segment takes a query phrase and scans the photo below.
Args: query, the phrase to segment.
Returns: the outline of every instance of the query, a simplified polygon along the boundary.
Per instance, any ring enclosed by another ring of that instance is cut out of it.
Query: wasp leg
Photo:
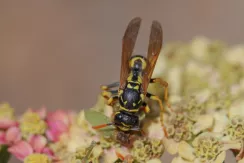
[[[122,161],[126,160],[125,159],[125,157],[120,153],[116,151],[115,152],[117,157]]]
[[[137,126],[130,129],[132,131],[141,132],[139,133],[143,136],[145,136],[145,132],[139,127]]]
[[[145,102],[143,102],[142,107],[143,105],[142,109],[145,113],[149,113],[150,111],[150,109],[147,103]]]
[[[102,92],[102,96],[107,100],[108,104],[108,105],[112,105],[115,101],[117,101],[119,97],[118,96],[118,91],[113,90],[111,91],[104,91]]]
[[[117,95],[112,97],[111,97],[107,100],[107,104],[111,106],[118,100],[118,96]]]
[[[103,124],[95,126],[92,126],[93,129],[100,129],[105,127],[115,125],[112,123],[106,123],[108,124]]]
[[[118,91],[116,90],[113,90],[109,91],[103,91],[102,94],[103,97],[108,100],[113,96],[117,96],[118,95]]]
[[[163,86],[165,90],[164,93],[164,98],[168,107],[171,108],[171,107],[168,101],[168,83],[160,78],[152,78],[150,81],[150,83],[158,83]]]
[[[103,89],[102,96],[109,101],[107,102],[111,104],[111,102],[113,102],[116,98],[117,100],[118,90],[111,90],[112,88],[117,87],[118,87],[120,83],[118,82],[114,82],[114,83],[107,85],[101,86],[102,91]],[[112,99],[112,96],[114,96],[114,99]]]
[[[101,89],[104,90],[110,90],[112,88],[117,87],[121,84],[119,82],[116,82],[106,85],[101,86]]]
[[[147,92],[146,94],[146,98],[147,97],[150,99],[154,100],[158,102],[161,110],[160,115],[160,119],[163,129],[164,132],[166,137],[168,136],[166,135],[168,135],[164,126],[164,122],[163,119],[164,121],[163,114],[164,116],[163,112],[164,114],[164,108],[161,100],[158,96],[151,94]]]
[[[164,109],[161,99],[157,96],[147,92],[146,94],[146,98],[147,97],[150,99],[154,100],[158,102],[162,113],[163,111],[164,113]]]

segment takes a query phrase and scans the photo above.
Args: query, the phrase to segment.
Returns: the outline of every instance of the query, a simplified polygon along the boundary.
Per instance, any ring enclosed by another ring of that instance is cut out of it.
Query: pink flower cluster
[[[28,155],[35,153],[40,153],[48,155],[52,159],[57,160],[59,159],[55,157],[54,153],[49,146],[50,143],[54,143],[59,141],[61,134],[68,133],[71,123],[71,114],[70,114],[63,110],[58,110],[51,112],[47,113],[46,108],[41,109],[36,111],[30,109],[27,111],[37,113],[41,119],[45,122],[47,127],[44,134],[32,134],[27,136],[29,137],[24,137],[20,127],[21,121],[16,121],[4,118],[0,118],[0,145],[8,145],[8,151],[20,160],[24,160]]]

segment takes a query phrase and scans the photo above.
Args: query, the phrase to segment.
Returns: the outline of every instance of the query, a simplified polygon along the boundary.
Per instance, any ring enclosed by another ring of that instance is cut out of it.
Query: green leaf
[[[100,112],[90,110],[86,110],[85,113],[85,117],[88,122],[93,126],[101,125],[104,124],[111,123],[111,122],[110,118],[109,118],[102,113]],[[105,127],[97,130],[100,132],[106,137],[110,137],[112,136],[115,129],[114,126],[109,126]]]
[[[9,160],[11,155],[8,151],[8,146],[3,145],[1,146],[0,147],[0,162],[3,163],[8,163]]]

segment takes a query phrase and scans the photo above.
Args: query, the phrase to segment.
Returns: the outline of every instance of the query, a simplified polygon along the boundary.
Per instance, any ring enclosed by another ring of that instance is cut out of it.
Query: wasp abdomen
[[[125,111],[119,111],[121,112],[117,112],[115,115],[114,120],[115,124],[124,126],[126,125],[128,127],[134,126],[138,126],[139,124],[139,120],[138,116],[124,112]]]

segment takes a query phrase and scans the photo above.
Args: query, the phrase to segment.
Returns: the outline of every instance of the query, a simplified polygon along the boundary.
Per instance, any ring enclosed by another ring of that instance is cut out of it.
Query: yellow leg
[[[114,97],[110,97],[108,101],[108,105],[113,105],[115,101],[116,102],[118,100],[118,96],[112,96]]]
[[[103,97],[108,100],[111,96],[112,95],[111,92],[107,91],[103,91],[102,94]]]
[[[120,83],[118,82],[114,82],[114,83],[107,85],[105,85],[101,86],[102,91],[103,90],[107,90],[105,91],[110,90],[113,88],[118,87]]]
[[[150,99],[157,101],[159,104],[161,112],[164,112],[164,108],[161,100],[158,96],[148,93],[147,92],[146,97],[148,97]]]
[[[112,105],[114,101],[115,102],[118,98],[118,90],[111,90],[112,88],[117,87],[119,86],[119,82],[117,82],[107,85],[101,86],[102,91],[103,89],[102,95],[106,100],[107,98],[108,104],[108,105]]]
[[[171,107],[168,101],[168,83],[160,78],[152,78],[150,81],[150,83],[158,83],[163,86],[165,90],[164,93],[164,98],[168,107],[171,108]]]
[[[111,106],[118,100],[118,96],[109,97],[103,96],[104,97],[107,99],[107,104]]]
[[[160,113],[160,119],[163,129],[164,132],[166,137],[167,137],[167,133],[164,126],[164,121],[163,117],[164,113],[164,108],[161,100],[158,96],[148,93],[147,92],[146,97],[148,97],[150,99],[157,101],[159,103],[160,109],[161,110]]]
[[[147,103],[143,102],[142,107],[143,105],[143,110],[146,114],[150,112],[150,109]]]

